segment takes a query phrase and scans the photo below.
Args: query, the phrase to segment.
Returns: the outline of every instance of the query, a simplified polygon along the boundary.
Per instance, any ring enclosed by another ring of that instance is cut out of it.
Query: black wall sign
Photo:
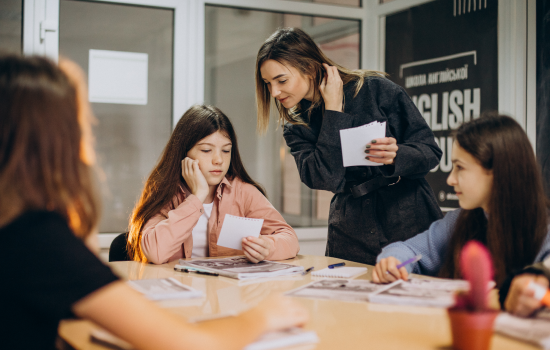
[[[452,168],[451,156],[452,138],[450,134],[464,122],[478,117],[485,111],[498,110],[498,99],[497,0],[436,0],[386,17],[386,36],[385,67],[390,79],[405,88],[433,131],[437,142],[443,151],[443,156],[439,165],[426,176],[434,191],[441,207],[458,208],[458,200],[452,188],[445,183]]]

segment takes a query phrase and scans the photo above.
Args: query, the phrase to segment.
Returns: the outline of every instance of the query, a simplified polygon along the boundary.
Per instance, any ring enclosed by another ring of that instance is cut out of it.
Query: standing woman
[[[271,96],[279,110],[279,122],[284,123],[284,137],[296,162],[302,182],[312,189],[326,190],[335,193],[330,206],[328,238],[325,255],[374,265],[377,254],[389,243],[409,238],[425,229],[442,215],[432,190],[424,176],[438,164],[442,153],[434,140],[434,135],[404,89],[385,78],[383,73],[363,70],[349,70],[331,61],[305,32],[296,28],[278,29],[263,45],[258,52],[256,67],[256,92],[259,132],[265,132],[268,126]],[[366,158],[384,165],[376,167],[344,167],[339,130],[365,125],[373,121],[386,122],[386,136],[364,145]]]

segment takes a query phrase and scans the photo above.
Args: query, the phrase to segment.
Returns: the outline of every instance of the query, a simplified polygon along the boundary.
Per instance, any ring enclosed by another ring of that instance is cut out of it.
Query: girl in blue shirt
[[[450,212],[443,218],[433,223],[428,230],[409,239],[386,246],[378,256],[376,266],[373,272],[373,282],[386,283],[408,278],[409,273],[413,273],[450,278],[460,278],[458,258],[462,248],[467,241],[475,239],[485,244],[491,253],[495,269],[495,281],[498,287],[510,273],[533,263],[541,261],[550,255],[550,239],[547,226],[548,206],[540,173],[533,150],[526,134],[515,120],[506,116],[488,115],[464,124],[456,132],[452,152],[453,168],[447,180],[448,185],[453,186],[459,201],[460,209]],[[397,269],[399,263],[420,254],[423,258],[416,263]]]

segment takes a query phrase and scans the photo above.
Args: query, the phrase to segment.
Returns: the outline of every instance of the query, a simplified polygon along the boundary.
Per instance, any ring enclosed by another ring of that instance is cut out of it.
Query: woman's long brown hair
[[[47,59],[40,57],[21,57],[11,55],[0,57],[0,226],[4,226],[23,213],[30,210],[44,210],[56,212],[65,217],[76,235],[84,239],[97,225],[99,213],[99,203],[92,185],[92,166],[94,154],[90,144],[91,140],[90,123],[91,113],[81,70],[72,62],[62,61],[59,67]]]
[[[368,70],[350,70],[335,63],[324,54],[309,35],[299,28],[281,28],[272,34],[264,43],[258,51],[255,72],[257,115],[257,128],[259,133],[264,133],[268,128],[272,97],[261,75],[261,66],[268,60],[274,60],[284,65],[289,65],[295,68],[303,75],[312,79],[312,83],[315,87],[312,104],[307,111],[309,115],[313,109],[325,105],[318,87],[326,73],[322,63],[337,67],[344,85],[355,82],[355,97],[360,90],[366,76],[387,76],[383,72]],[[299,105],[288,111],[278,100],[273,99],[279,113],[279,124],[286,122],[305,125],[298,110]]]
[[[181,118],[178,122],[163,152],[160,160],[147,179],[141,196],[133,211],[129,226],[128,251],[132,259],[136,261],[147,261],[141,247],[142,229],[146,222],[161,211],[176,195],[180,185],[186,183],[181,174],[181,161],[186,157],[188,152],[202,139],[214,133],[219,131],[231,140],[232,144],[230,165],[226,177],[231,180],[236,177],[254,186],[265,196],[265,190],[248,175],[241,160],[238,148],[237,138],[231,123],[228,118],[221,110],[212,106],[197,105],[190,108]]]
[[[495,271],[495,280],[499,286],[510,272],[533,263],[547,234],[548,201],[544,191],[541,174],[532,148],[527,136],[518,123],[510,117],[494,114],[485,116],[462,125],[455,134],[455,139],[459,146],[474,157],[485,169],[492,170],[493,180],[487,216],[481,208],[470,210],[462,210],[458,218],[449,246],[447,257],[440,271],[440,277],[460,278],[459,263],[459,254],[466,242],[474,238],[486,244],[492,255]]]

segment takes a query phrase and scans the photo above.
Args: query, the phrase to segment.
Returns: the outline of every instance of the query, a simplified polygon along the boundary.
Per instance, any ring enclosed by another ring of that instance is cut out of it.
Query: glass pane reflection
[[[336,62],[351,69],[359,68],[360,26],[358,21],[344,20],[224,7],[206,6],[205,79],[205,101],[218,107],[228,115],[234,125],[238,137],[241,156],[249,174],[266,188],[269,200],[283,215],[292,226],[327,226],[328,212],[332,193],[321,191],[312,191],[301,183],[294,159],[290,154],[282,136],[282,128],[277,126],[275,116],[266,135],[261,137],[256,134],[256,120],[254,74],[257,51],[266,39],[279,27],[300,27],[313,37],[327,55]]]

